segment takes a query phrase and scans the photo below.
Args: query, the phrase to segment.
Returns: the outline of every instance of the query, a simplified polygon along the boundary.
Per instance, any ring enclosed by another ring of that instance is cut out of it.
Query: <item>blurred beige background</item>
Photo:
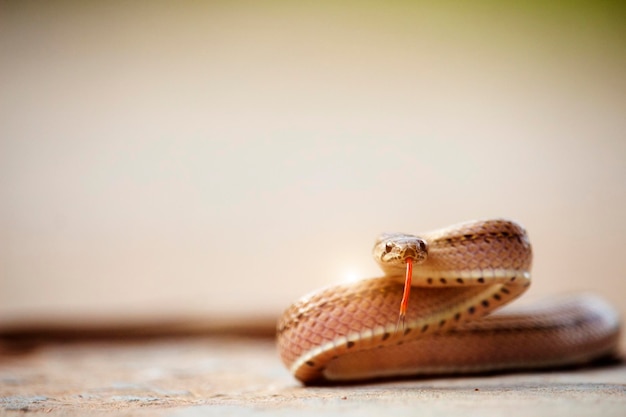
[[[626,42],[623,10],[610,2],[514,6],[493,2],[348,2],[43,2],[4,1],[0,3],[0,325],[53,320],[132,320],[163,317],[272,317],[304,293],[337,280],[379,274],[369,254],[374,238],[381,231],[418,232],[469,219],[499,216],[515,218],[527,226],[535,249],[534,280],[528,299],[562,292],[591,291],[604,295],[626,314],[626,216]]]

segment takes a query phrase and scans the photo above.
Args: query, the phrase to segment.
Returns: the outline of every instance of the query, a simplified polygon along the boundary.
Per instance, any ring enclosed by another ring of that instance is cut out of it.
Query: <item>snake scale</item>
[[[378,238],[374,247],[374,257],[384,272],[384,276],[323,288],[300,299],[287,308],[277,324],[277,344],[282,361],[298,380],[306,384],[327,383],[420,375],[469,373],[564,366],[586,363],[617,352],[620,324],[617,312],[601,298],[590,294],[556,297],[532,306],[510,307],[492,314],[497,309],[521,295],[531,283],[532,250],[526,231],[518,223],[504,219],[492,219],[466,222],[417,236],[402,234],[385,234]],[[407,259],[415,264],[411,277],[412,289],[403,319],[399,323],[398,310],[403,296]]]

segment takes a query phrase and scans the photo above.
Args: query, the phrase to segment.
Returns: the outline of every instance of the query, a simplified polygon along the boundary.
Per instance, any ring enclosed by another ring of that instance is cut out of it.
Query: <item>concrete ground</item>
[[[190,417],[210,415],[341,415],[360,416],[401,415],[440,416],[455,415],[506,416],[626,416],[626,366],[619,363],[588,368],[550,372],[461,377],[428,378],[334,387],[302,387],[280,363],[272,337],[215,336],[211,337],[168,337],[136,339],[98,339],[28,343],[9,341],[0,345],[0,415],[44,414],[52,416],[147,415]]]

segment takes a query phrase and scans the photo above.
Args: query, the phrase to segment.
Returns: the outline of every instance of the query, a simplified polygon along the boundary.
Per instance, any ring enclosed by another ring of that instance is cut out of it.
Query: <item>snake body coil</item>
[[[320,290],[297,301],[286,310],[278,322],[278,347],[283,362],[298,379],[305,383],[328,381],[350,381],[376,378],[426,374],[443,374],[560,366],[587,362],[616,352],[619,336],[619,321],[616,313],[607,303],[595,296],[587,295],[555,299],[538,306],[513,309],[485,316],[522,294],[530,284],[531,246],[525,230],[518,224],[508,220],[496,219],[469,222],[420,235],[427,247],[427,258],[413,269],[413,285],[404,326],[398,327],[398,308],[403,291],[403,259],[387,259],[394,245],[402,245],[408,235],[383,235],[376,243],[373,253],[386,275],[346,285],[338,285]]]

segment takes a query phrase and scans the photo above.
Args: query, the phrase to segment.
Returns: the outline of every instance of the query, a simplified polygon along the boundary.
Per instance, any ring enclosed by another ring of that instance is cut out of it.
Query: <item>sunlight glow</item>
[[[361,279],[362,279],[362,274],[357,271],[353,269],[346,269],[342,275],[342,282],[348,283],[351,282],[355,282]]]

